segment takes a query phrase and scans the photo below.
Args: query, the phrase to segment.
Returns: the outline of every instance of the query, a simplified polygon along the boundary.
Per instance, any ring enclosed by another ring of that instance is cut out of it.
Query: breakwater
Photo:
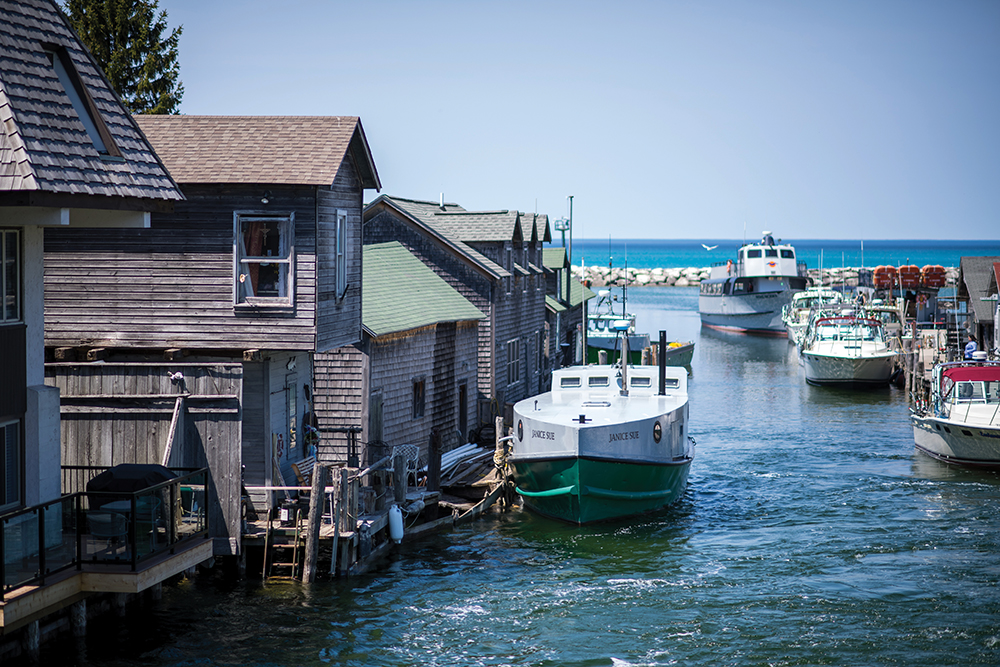
[[[696,285],[710,276],[710,267],[665,268],[646,269],[642,268],[613,268],[596,266],[573,267],[573,276],[582,281],[589,281],[590,287],[597,288],[607,286],[621,286],[626,284],[630,287],[657,286],[687,287]],[[859,268],[843,267],[824,269],[809,269],[808,275],[814,285],[830,286],[835,285],[857,286]],[[959,271],[957,267],[946,268],[947,284],[953,284],[957,282]]]

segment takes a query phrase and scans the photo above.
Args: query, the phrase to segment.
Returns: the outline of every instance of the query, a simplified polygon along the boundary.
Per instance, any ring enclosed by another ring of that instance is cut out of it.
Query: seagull
[[[708,251],[710,251],[718,247],[718,245],[709,246],[705,244],[702,244],[703,247]]]

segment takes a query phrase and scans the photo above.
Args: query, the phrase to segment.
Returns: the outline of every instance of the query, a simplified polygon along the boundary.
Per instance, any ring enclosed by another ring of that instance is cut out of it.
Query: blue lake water
[[[872,240],[864,241],[783,239],[794,246],[799,260],[807,262],[809,268],[860,267],[874,267],[881,264],[901,265],[905,264],[926,265],[959,266],[961,256],[1000,256],[1000,240],[964,241],[918,240]],[[735,258],[737,249],[743,244],[743,240],[634,240],[620,239],[606,240],[584,239],[573,240],[572,257],[574,265],[580,265],[581,259],[588,265],[607,265],[610,257],[614,266],[623,267],[627,259],[628,266],[636,269],[702,267]],[[562,245],[556,233],[554,245]],[[707,251],[702,244],[717,247]],[[759,241],[759,237],[751,237],[748,241]]]
[[[787,340],[742,337],[700,329],[695,288],[647,288],[630,290],[630,307],[644,330],[697,341],[690,385],[691,432],[698,441],[688,491],[679,503],[662,514],[626,522],[577,529],[515,510],[406,546],[377,574],[305,587],[200,579],[165,589],[163,603],[93,633],[81,659],[69,651],[43,654],[55,664],[99,665],[103,667],[226,665],[428,665],[649,666],[672,665],[1000,665],[1000,475],[952,468],[915,453],[904,394],[895,388],[862,392],[808,386]]]

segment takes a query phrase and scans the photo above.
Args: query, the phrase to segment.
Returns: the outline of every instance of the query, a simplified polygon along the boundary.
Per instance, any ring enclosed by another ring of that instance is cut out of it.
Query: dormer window
[[[68,53],[62,46],[45,46],[45,54],[63,90],[69,99],[92,144],[100,155],[120,157],[121,154],[81,79]]]

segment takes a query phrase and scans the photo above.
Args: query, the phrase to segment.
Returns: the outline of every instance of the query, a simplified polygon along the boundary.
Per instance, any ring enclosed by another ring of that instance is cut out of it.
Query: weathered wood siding
[[[545,318],[544,284],[541,276],[512,278],[510,294],[506,290],[506,286],[502,281],[497,284],[493,306],[493,347],[494,371],[492,392],[497,399],[497,408],[503,413],[504,404],[516,402],[537,393],[538,377],[535,350],[535,334],[543,330]],[[520,358],[520,377],[514,382],[509,384],[507,375],[507,343],[514,339],[519,340]],[[503,267],[506,258],[503,242],[487,243],[469,243],[469,245]],[[513,244],[513,257],[518,258],[524,256],[521,244]]]
[[[426,463],[429,439],[433,429],[438,429],[444,452],[464,442],[466,434],[459,434],[459,407],[458,386],[464,383],[471,389],[475,383],[475,362],[477,351],[477,322],[445,323],[397,334],[380,337],[371,341],[371,392],[381,392],[383,416],[383,441],[390,447],[406,444],[418,445],[421,452],[421,461]],[[413,416],[413,384],[419,380],[425,381],[423,416]],[[475,406],[471,399],[467,406],[467,423],[474,424]]]
[[[478,326],[479,352],[477,363],[477,388],[481,398],[488,399],[494,395],[495,360],[494,355],[494,316],[495,300],[501,297],[502,281],[495,282],[482,273],[473,269],[470,265],[399,218],[392,212],[383,210],[368,219],[364,226],[364,244],[371,244],[398,241],[487,316]],[[470,396],[470,401],[474,401],[475,397]]]
[[[180,452],[172,449],[169,464],[176,467],[210,468],[209,521],[217,555],[238,554],[240,531],[240,498],[242,398],[242,364],[138,363],[72,364],[46,364],[46,384],[60,388],[61,409],[62,465],[110,467],[122,463],[163,463],[177,397],[186,397]],[[171,374],[182,374],[183,380],[171,380]]]
[[[317,193],[317,277],[318,281],[317,300],[317,334],[316,351],[323,352],[361,342],[362,226],[363,189],[352,159],[349,153],[343,161],[335,181],[329,189],[320,188]],[[336,286],[336,230],[338,210],[347,213],[347,289],[342,299],[338,297]]]
[[[45,342],[47,347],[74,346],[211,349],[312,350],[316,342],[316,187],[269,187],[269,204],[261,204],[262,186],[188,185],[183,188],[188,201],[178,202],[172,214],[152,214],[151,229],[47,229],[45,233]],[[295,215],[295,308],[290,312],[245,311],[234,308],[234,211],[248,211]]]
[[[317,459],[321,462],[333,465],[346,465],[349,453],[349,435],[346,430],[353,427],[363,429],[357,436],[358,454],[361,462],[366,461],[364,447],[367,429],[367,395],[365,391],[368,359],[358,346],[347,346],[324,353],[314,354],[313,367],[314,371],[313,406],[319,425],[320,442],[317,448]]]

